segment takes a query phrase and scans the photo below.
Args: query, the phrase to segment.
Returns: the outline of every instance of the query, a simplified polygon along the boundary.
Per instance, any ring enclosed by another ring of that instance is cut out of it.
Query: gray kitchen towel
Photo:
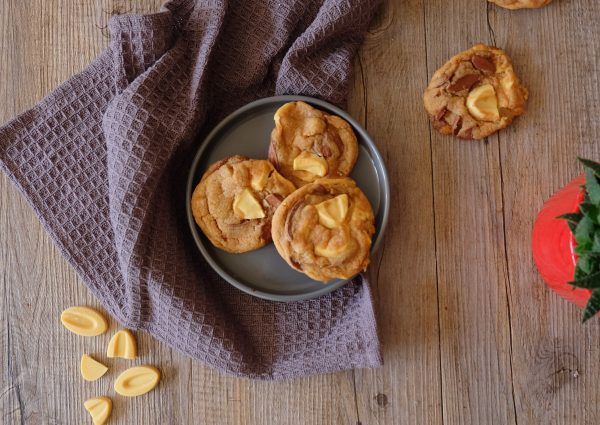
[[[260,379],[277,379],[358,367],[374,367],[382,364],[368,282],[363,277],[328,295],[305,302],[279,303],[254,298],[230,286],[215,274],[200,255],[189,233],[185,212],[185,182],[191,157],[203,135],[227,114],[251,100],[276,94],[300,94],[319,97],[341,105],[345,102],[353,58],[379,0],[171,0],[157,14],[115,16],[109,21],[110,45],[95,61],[44,98],[39,104],[0,128],[0,165],[30,204],[63,254],[107,310],[125,327],[145,331],[188,355],[232,375]]]

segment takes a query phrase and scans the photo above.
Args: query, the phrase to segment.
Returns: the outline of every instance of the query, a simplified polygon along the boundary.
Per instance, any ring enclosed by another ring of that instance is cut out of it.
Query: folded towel
[[[146,331],[175,348],[207,364],[233,375],[262,379],[276,379],[357,367],[380,366],[381,359],[369,286],[363,277],[334,292],[310,301],[282,303],[256,299],[225,283],[204,261],[191,239],[185,214],[185,182],[193,153],[204,135],[227,114],[251,100],[276,94],[304,94],[343,104],[347,94],[351,62],[379,0],[171,0],[157,14],[115,16],[110,21],[111,45],[94,61],[43,99],[39,104],[0,128],[0,167],[20,189],[59,248],[100,302],[125,327]]]

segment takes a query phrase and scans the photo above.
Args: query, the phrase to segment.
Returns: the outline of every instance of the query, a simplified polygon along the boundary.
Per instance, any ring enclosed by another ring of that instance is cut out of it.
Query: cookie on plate
[[[325,282],[338,278],[347,279],[366,269],[369,263],[371,240],[375,231],[374,222],[374,215],[369,201],[351,178],[323,178],[304,186],[293,193],[284,200],[273,216],[272,237],[278,252],[292,268],[304,273],[315,280]]]
[[[463,139],[482,139],[509,125],[515,117],[521,115],[525,110],[525,103],[528,97],[528,91],[521,84],[513,69],[511,60],[502,49],[479,44],[466,51],[460,53],[453,57],[435,72],[424,94],[424,106],[430,117],[433,127],[443,134],[452,134]]]
[[[277,110],[274,117],[276,128],[272,131],[268,157],[282,175],[300,187],[322,177],[340,177],[349,175],[357,159],[358,153],[358,145],[356,136],[350,124],[340,117],[328,114],[311,106],[304,102],[298,101],[285,104]]]
[[[487,0],[499,6],[509,9],[536,8],[540,8],[550,3],[552,0]]]
[[[271,241],[271,222],[274,212],[283,200],[296,189],[294,185],[278,173],[269,161],[252,159],[242,156],[231,156],[212,164],[207,170],[192,194],[191,207],[195,221],[207,237],[216,247],[232,253],[247,252],[261,247]]]

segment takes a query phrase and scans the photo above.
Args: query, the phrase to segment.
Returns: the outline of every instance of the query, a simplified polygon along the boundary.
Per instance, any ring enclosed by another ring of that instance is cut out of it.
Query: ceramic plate
[[[307,276],[292,269],[279,255],[273,243],[254,251],[241,254],[231,254],[214,247],[194,221],[189,200],[195,187],[210,164],[231,155],[242,155],[255,159],[266,159],[270,140],[270,134],[274,127],[273,115],[279,107],[288,102],[301,100],[319,109],[342,117],[351,124],[357,136],[359,145],[359,155],[351,176],[366,195],[373,207],[376,231],[373,237],[372,254],[379,247],[386,226],[389,209],[389,185],[387,173],[381,157],[370,137],[362,127],[344,111],[328,103],[318,99],[300,96],[278,96],[258,100],[239,109],[226,118],[208,135],[199,148],[192,165],[187,182],[187,213],[190,229],[201,254],[217,273],[234,286],[254,296],[277,301],[291,301],[311,299],[327,293],[345,284],[349,280],[334,280],[326,284],[312,280]]]

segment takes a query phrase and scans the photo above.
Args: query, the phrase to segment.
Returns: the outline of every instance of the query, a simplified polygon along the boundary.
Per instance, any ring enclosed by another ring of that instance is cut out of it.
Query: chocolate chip
[[[271,227],[272,229],[272,224],[270,219],[264,223],[261,229],[261,236],[262,240],[269,242],[272,238]]]
[[[293,266],[298,270],[301,271],[303,270],[301,264],[299,263],[294,259],[290,257],[290,261]]]
[[[470,89],[473,85],[480,81],[480,76],[475,74],[469,74],[460,78],[450,85],[448,86],[447,91],[453,94],[456,94],[466,89]]]
[[[472,134],[473,128],[471,127],[459,134],[458,135],[459,138],[467,140],[471,140],[473,139],[473,135]]]
[[[273,194],[270,194],[265,197],[265,201],[274,209],[275,209],[280,205],[283,200],[282,196],[276,193],[271,193]]]
[[[447,111],[447,107],[444,106],[435,116],[434,119],[436,121],[442,121]]]
[[[304,201],[300,200],[290,208],[290,210],[288,214],[285,227],[286,227],[286,231],[290,239],[294,238],[293,237],[292,232],[293,220],[294,216],[300,207],[304,206]]]
[[[320,143],[315,143],[313,149],[316,154],[322,157],[327,158],[331,156],[332,152],[330,148],[322,142],[318,142]]]
[[[452,130],[454,135],[458,135],[462,127],[462,117],[458,116],[457,115],[452,124]]]
[[[436,130],[440,130],[448,125],[447,122],[446,122],[442,120],[434,120],[432,124],[433,126]]]
[[[275,142],[274,144],[272,140],[271,142],[268,149],[268,158],[275,168],[279,169],[279,165],[277,153],[275,147]]]
[[[312,194],[324,195],[329,193],[327,189],[322,185],[320,184],[318,184],[314,186],[311,191]]]
[[[323,135],[323,140],[322,145],[328,149],[330,147],[335,145],[339,153],[344,152],[345,148],[344,144],[339,135],[338,131],[333,131],[331,125],[328,125],[327,131]],[[327,157],[324,153],[322,156]],[[333,153],[331,152],[328,154],[330,155]]]
[[[471,60],[474,67],[481,71],[485,73],[493,73],[496,71],[496,67],[490,58],[485,57],[480,55],[474,55]]]

